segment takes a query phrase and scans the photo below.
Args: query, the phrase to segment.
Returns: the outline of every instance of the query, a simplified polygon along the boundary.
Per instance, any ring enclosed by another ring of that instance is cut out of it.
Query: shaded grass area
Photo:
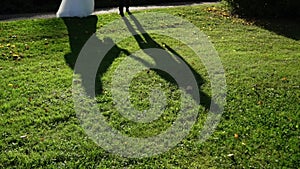
[[[226,72],[227,88],[227,105],[218,128],[208,141],[201,143],[198,136],[207,112],[203,103],[199,111],[199,118],[188,136],[173,149],[166,153],[149,158],[139,159],[127,159],[108,153],[94,143],[85,133],[81,127],[74,111],[72,96],[72,80],[74,60],[79,51],[77,47],[83,44],[76,39],[86,40],[92,32],[119,17],[116,13],[89,18],[86,23],[81,20],[42,19],[38,20],[7,22],[0,22],[0,74],[1,78],[0,89],[0,131],[1,135],[0,146],[0,168],[40,168],[44,166],[48,168],[127,168],[272,168],[280,167],[295,168],[299,167],[299,99],[300,95],[299,78],[300,43],[295,28],[299,28],[299,24],[292,21],[284,23],[285,27],[273,27],[266,29],[244,20],[230,17],[218,6],[202,6],[153,10],[168,13],[185,18],[194,24],[210,38],[219,54]],[[166,129],[174,120],[178,106],[178,99],[177,86],[167,77],[160,74],[156,71],[142,72],[138,75],[132,85],[132,101],[138,109],[147,109],[149,105],[148,97],[151,87],[157,85],[162,85],[169,99],[169,107],[160,120],[156,125],[137,125],[129,122],[120,116],[114,108],[109,88],[112,74],[124,58],[131,53],[141,48],[135,37],[131,37],[115,46],[107,60],[100,67],[98,80],[97,101],[103,113],[112,126],[126,134],[138,137],[154,135]],[[194,58],[191,51],[172,39],[158,35],[148,34],[156,43],[162,47],[166,44],[187,62],[199,77],[200,90],[209,98],[210,94],[209,79],[205,68],[200,61]],[[290,30],[287,36],[277,34],[272,28]],[[71,30],[74,26],[69,27],[75,20],[78,25],[73,35]],[[90,25],[87,30],[76,32],[86,25]]]
[[[283,36],[299,41],[300,39],[300,24],[299,26],[300,20],[295,18],[296,19],[280,19],[276,20],[272,19],[266,20],[260,20],[255,22],[255,24],[263,28],[271,31]]]

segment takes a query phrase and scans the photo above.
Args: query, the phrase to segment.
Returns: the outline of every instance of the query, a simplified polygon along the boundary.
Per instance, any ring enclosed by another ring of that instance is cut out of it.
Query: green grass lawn
[[[40,19],[6,22],[0,22],[0,134],[0,168],[299,168],[300,150],[299,151],[300,139],[299,125],[300,117],[300,73],[299,69],[300,57],[300,22],[286,21],[262,21],[258,24],[229,16],[221,5],[202,5],[200,6],[150,10],[154,12],[163,12],[184,18],[195,25],[208,36],[218,52],[225,70],[227,86],[227,104],[217,129],[206,142],[201,142],[198,137],[205,119],[210,96],[210,81],[204,65],[194,57],[192,52],[174,39],[153,34],[148,35],[159,45],[163,47],[167,44],[189,64],[196,75],[203,99],[200,104],[198,120],[186,138],[168,152],[148,158],[137,159],[133,158],[123,158],[105,151],[89,138],[81,126],[74,109],[72,94],[72,83],[74,64],[78,50],[93,31],[120,17],[116,14],[108,14],[91,17],[85,21],[77,19]],[[152,86],[161,86],[168,98],[166,110],[158,120],[149,124],[136,124],[121,116],[114,107],[109,87],[112,75],[124,58],[141,47],[132,36],[126,39],[112,49],[109,58],[99,67],[96,94],[97,103],[110,125],[125,134],[136,137],[144,137],[156,135],[170,126],[176,117],[176,113],[180,107],[177,86],[171,78],[158,71],[145,71],[137,75],[131,85],[131,101],[137,109],[142,110],[149,108],[149,97]],[[96,27],[87,24],[85,24],[97,21]],[[78,32],[83,26],[88,30]]]

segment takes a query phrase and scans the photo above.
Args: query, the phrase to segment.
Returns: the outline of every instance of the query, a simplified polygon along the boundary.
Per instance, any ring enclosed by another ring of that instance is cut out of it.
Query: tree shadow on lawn
[[[70,68],[74,69],[77,58],[81,50],[87,41],[96,31],[96,25],[98,21],[97,16],[90,16],[85,18],[63,18],[68,30],[71,53],[65,54],[65,60]],[[166,44],[163,47],[154,40],[149,34],[145,32],[142,26],[136,18],[132,14],[130,17],[134,22],[137,27],[140,34],[135,30],[127,18],[123,17],[123,19],[128,29],[136,40],[138,44],[141,49],[145,49],[154,48],[164,50],[171,55],[168,57],[172,57],[171,54],[179,57],[184,63],[177,63],[178,65],[183,64],[187,65],[192,72],[196,80],[199,89],[200,103],[206,110],[210,109],[212,103],[216,109],[217,105],[213,103],[211,97],[207,94],[202,91],[200,87],[204,84],[204,80],[188,63],[184,61],[183,57],[179,55],[176,51]],[[112,39],[108,38],[103,40],[97,39],[97,44],[109,46],[113,46],[108,52],[103,59],[98,69],[95,84],[85,83],[85,79],[91,78],[89,77],[85,77],[84,73],[79,73],[82,77],[82,84],[88,95],[93,96],[101,95],[103,91],[102,83],[100,79],[112,64],[116,58],[117,58],[123,53],[128,56],[134,57],[138,61],[146,66],[149,66],[149,63],[141,58],[131,55],[131,53],[126,50],[121,48],[114,43]],[[167,73],[163,71],[155,69],[150,69],[155,71],[159,76],[171,83],[178,85],[176,81]],[[196,98],[197,94],[193,93],[188,82],[184,84],[185,93],[186,92],[191,95],[195,100],[199,100]],[[157,59],[151,52],[146,54],[153,58],[156,64],[161,64]],[[172,64],[176,64],[178,61],[173,58]],[[96,86],[94,92],[91,87],[91,84]]]
[[[255,21],[255,25],[276,33],[276,34],[284,36],[291,39],[298,40],[296,41],[300,40],[300,19],[296,18],[289,18],[283,19],[285,18],[281,18],[277,19],[263,19]]]

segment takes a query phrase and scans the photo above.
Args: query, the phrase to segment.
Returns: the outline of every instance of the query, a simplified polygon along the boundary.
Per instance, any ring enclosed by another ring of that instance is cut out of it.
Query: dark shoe
[[[123,12],[122,13],[121,11],[120,16],[124,17],[125,16]]]
[[[125,11],[130,15],[133,14],[128,10],[129,11]]]

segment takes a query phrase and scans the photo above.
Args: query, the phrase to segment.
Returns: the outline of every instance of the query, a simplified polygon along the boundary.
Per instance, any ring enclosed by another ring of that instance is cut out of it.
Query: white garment
[[[57,17],[84,17],[88,16],[92,14],[94,10],[94,0],[62,0],[62,1],[58,10],[56,14]]]

